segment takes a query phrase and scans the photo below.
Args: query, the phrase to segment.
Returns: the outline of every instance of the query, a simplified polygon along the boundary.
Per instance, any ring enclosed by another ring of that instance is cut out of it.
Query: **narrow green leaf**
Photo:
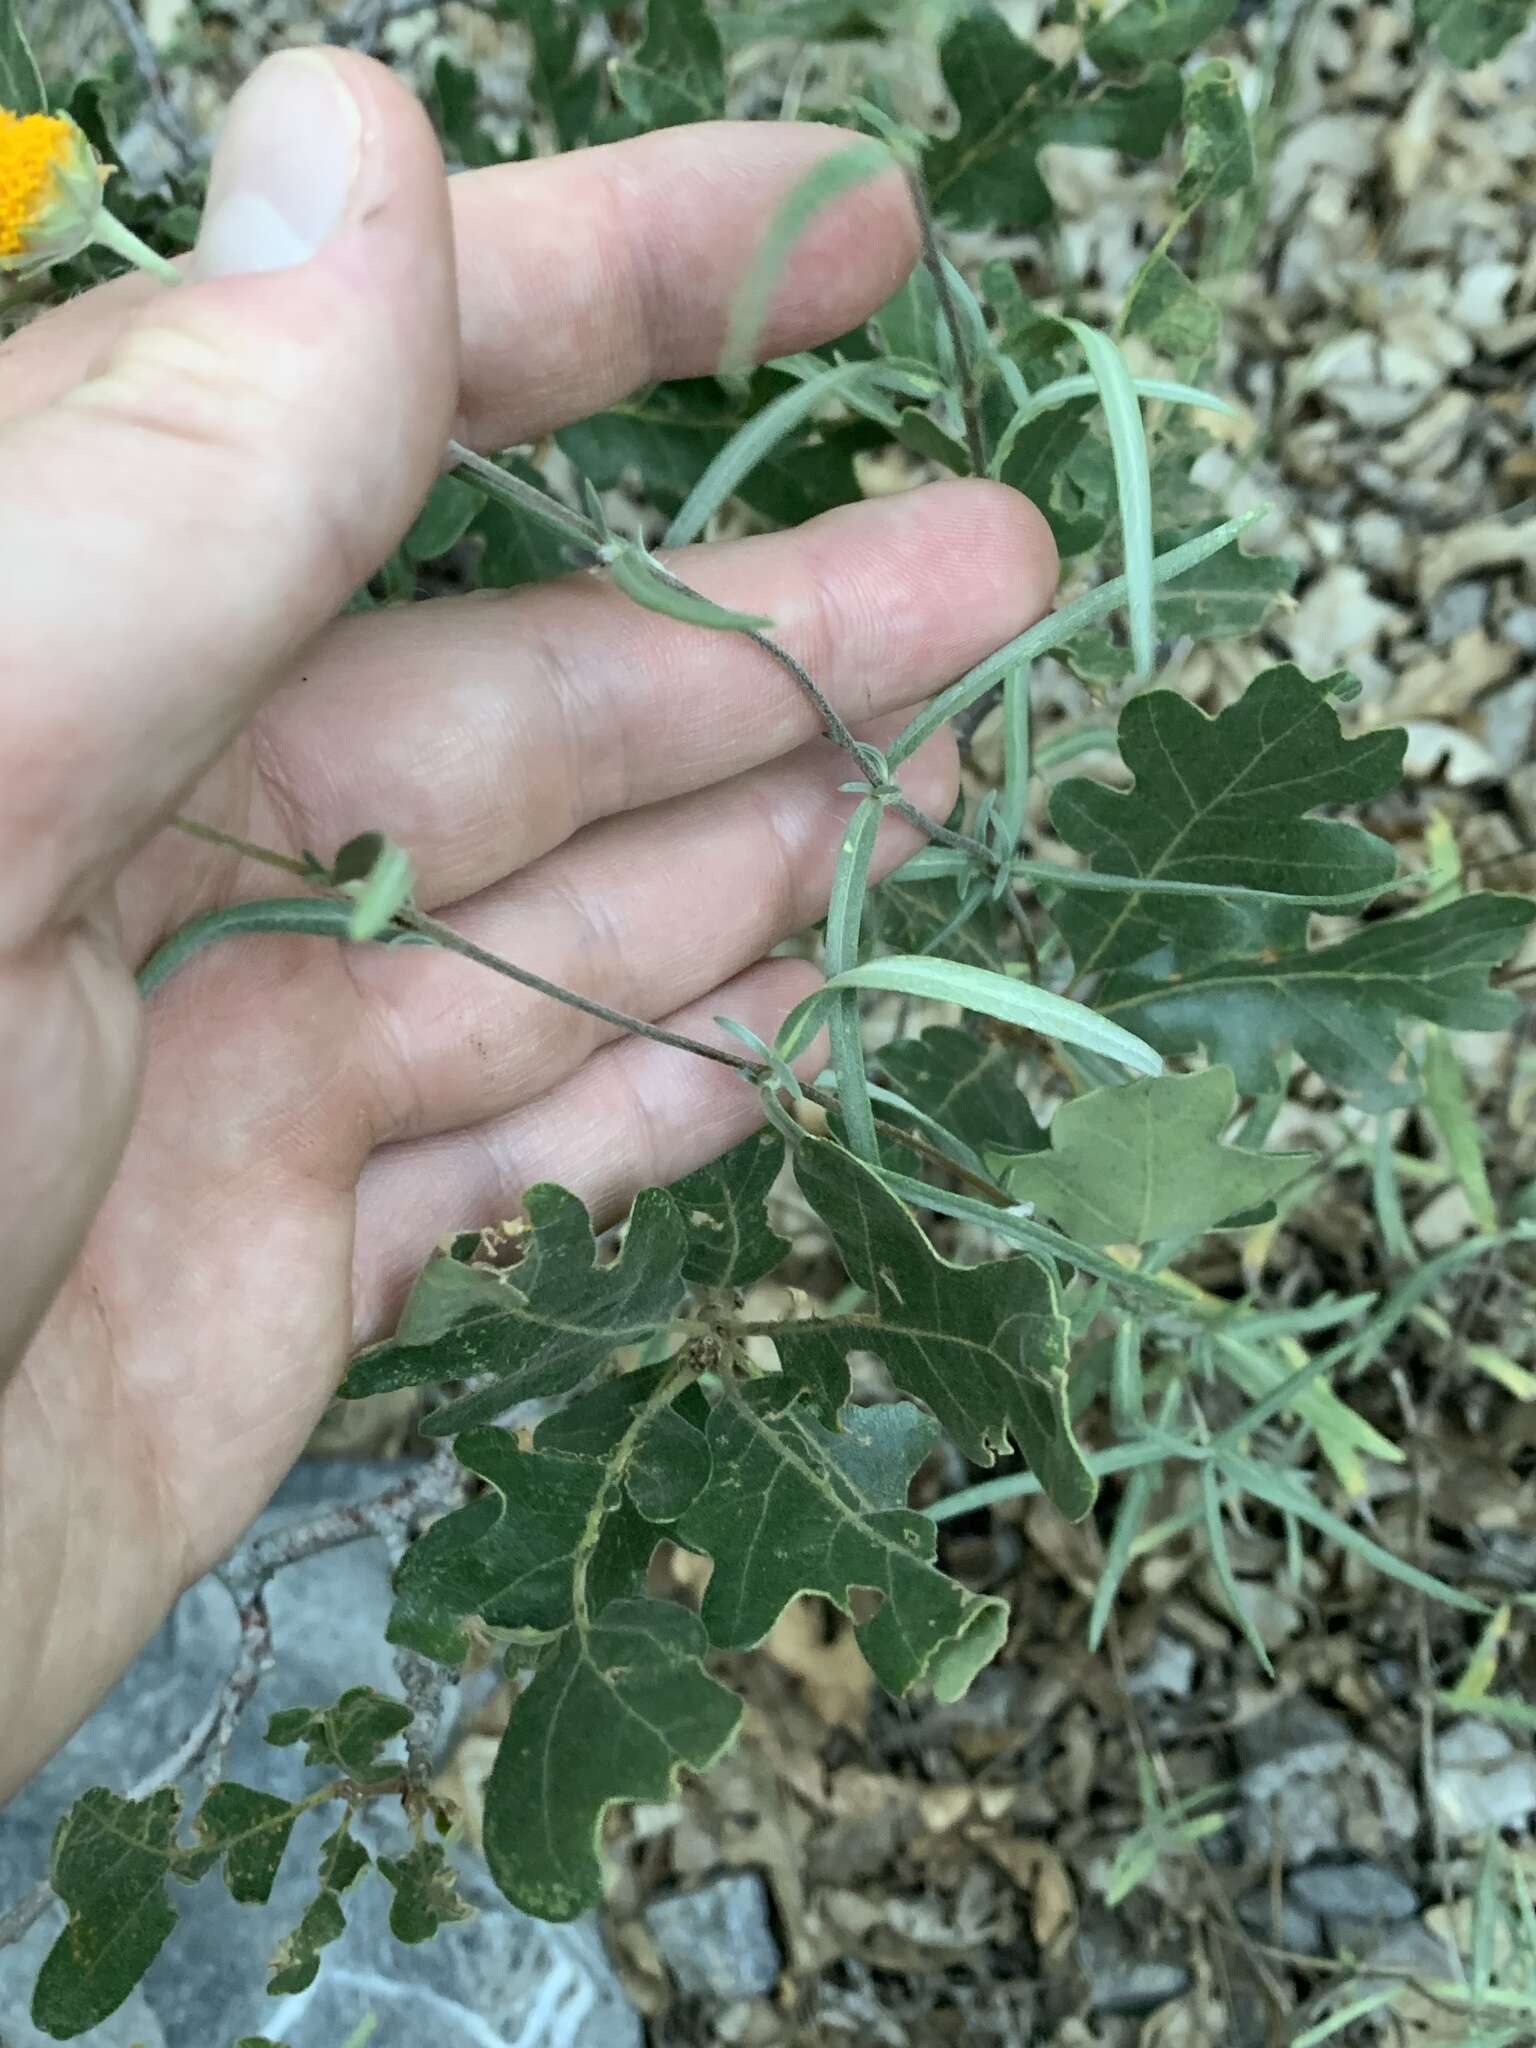
[[[1004,748],[1003,781],[996,815],[1007,845],[1014,850],[1020,845],[1028,822],[1032,773],[1032,673],[1029,665],[1017,665],[1003,680],[1002,709]]]
[[[1051,1216],[1068,1235],[1093,1245],[1145,1245],[1159,1239],[1191,1238],[1266,1203],[1313,1161],[1310,1153],[1267,1155],[1239,1150],[1220,1141],[1236,1109],[1236,1086],[1230,1070],[1217,1066],[1198,1074],[1163,1076],[1090,1092],[1060,1105],[1049,1127],[1050,1148],[1016,1156],[988,1154],[1010,1192]]]
[[[1127,1436],[1145,1429],[1145,1393],[1142,1369],[1143,1325],[1135,1315],[1122,1315],[1114,1334],[1109,1388],[1111,1421],[1117,1435]]]
[[[885,809],[878,798],[870,797],[857,804],[839,849],[825,931],[825,966],[830,979],[857,969],[864,907],[869,888],[870,868]],[[859,997],[854,989],[834,999],[829,1016],[829,1035],[840,1108],[850,1147],[861,1159],[878,1161],[879,1147],[864,1058]]]
[[[1171,1461],[1202,1462],[1197,1446],[1148,1440],[1123,1444],[1085,1454],[1085,1463],[1095,1481],[1124,1472],[1133,1472],[1148,1468],[1160,1469]],[[1011,1499],[1032,1497],[1045,1491],[1036,1475],[1030,1472],[1014,1473],[959,1490],[923,1510],[934,1522],[953,1519]]]
[[[1390,1116],[1384,1114],[1377,1116],[1373,1148],[1372,1177],[1373,1204],[1377,1225],[1388,1257],[1397,1262],[1411,1262],[1417,1255],[1406,1225],[1395,1161]]]
[[[1483,1156],[1482,1141],[1476,1115],[1455,1050],[1446,1032],[1434,1024],[1426,1031],[1422,1067],[1425,1105],[1444,1145],[1453,1170],[1468,1199],[1476,1225],[1483,1233],[1494,1233],[1499,1223]]]
[[[769,628],[773,622],[765,617],[743,613],[719,606],[699,594],[676,587],[663,570],[638,543],[624,543],[604,560],[613,583],[634,601],[649,610],[690,625],[721,631],[754,632]]]
[[[1503,1919],[1500,1889],[1503,1861],[1503,1846],[1497,1830],[1490,1828],[1485,1841],[1474,1891],[1469,1959],[1473,2004],[1483,2002],[1492,1986],[1494,1966]]]
[[[598,1843],[603,1815],[618,1801],[668,1799],[675,1791],[680,1770],[707,1770],[735,1739],[742,1711],[740,1701],[703,1671],[707,1639],[700,1621],[681,1608],[645,1598],[614,1601],[586,1628],[569,1628],[514,1704],[487,1788],[484,1831],[485,1852],[492,1875],[511,1903],[544,1920],[569,1921],[599,1901],[602,1888]]]
[[[1536,1738],[1536,1705],[1524,1700],[1493,1695],[1470,1696],[1458,1691],[1439,1691],[1435,1695],[1438,1704],[1450,1712],[1471,1714]]]
[[[1337,2009],[1322,2021],[1295,2037],[1292,2048],[1321,2048],[1321,2044],[1336,2037],[1355,2022],[1396,2002],[1404,1995],[1405,1986],[1398,1984],[1389,1984],[1373,1990]]]
[[[1087,1641],[1090,1652],[1097,1652],[1114,1609],[1114,1603],[1146,1516],[1153,1492],[1161,1476],[1161,1465],[1135,1470],[1126,1482],[1094,1593],[1087,1629]]]
[[[1007,976],[954,961],[919,955],[884,957],[844,971],[794,1008],[781,1029],[779,1049],[790,1058],[807,1043],[826,1000],[844,990],[874,989],[957,1006],[1108,1056],[1142,1074],[1161,1073],[1162,1059],[1133,1034],[1111,1025],[1083,1005]]]
[[[1201,1466],[1199,1476],[1203,1517],[1209,1551],[1218,1581],[1233,1617],[1266,1674],[1273,1677],[1273,1668],[1266,1648],[1254,1622],[1231,1561],[1222,1514],[1222,1492],[1215,1465],[1208,1462]]]
[[[151,957],[136,977],[140,997],[147,1000],[192,958],[222,939],[250,934],[298,934],[344,941],[350,937],[354,906],[341,901],[315,896],[287,899],[263,899],[239,903],[200,915],[180,928]]]
[[[665,509],[679,508],[735,434],[761,410],[763,391],[780,389],[773,372],[764,372],[743,392],[726,392],[715,378],[665,383],[559,432],[559,445],[582,473],[603,490],[625,483],[642,485],[645,500]],[[852,453],[866,441],[866,430],[857,422],[850,425],[823,423],[809,442],[804,430],[777,444],[738,482],[736,495],[759,517],[774,526],[791,526],[860,496]]]
[[[974,862],[963,853],[941,879],[925,880],[904,868],[881,884],[872,894],[868,919],[870,951],[904,954],[937,954],[1001,972],[1009,961],[1001,947],[1001,918],[976,914],[993,899],[992,879],[978,875]]]
[[[455,474],[544,540],[558,541],[593,555],[600,551],[606,537],[601,525],[574,511],[549,493],[539,472],[513,455],[488,459],[454,440],[448,446],[455,465]],[[546,553],[544,558],[560,562],[563,557]]]
[[[1124,576],[1111,579],[1018,635],[937,696],[901,733],[886,751],[886,758],[894,770],[930,737],[984,695],[1020,661],[1031,661],[1073,639],[1082,629],[1115,612],[1126,599],[1127,588]],[[1153,566],[1154,580],[1159,586],[1190,572],[1226,548],[1263,515],[1265,508],[1256,508],[1157,556]]]
[[[747,272],[733,297],[721,359],[722,372],[741,373],[755,363],[775,296],[801,239],[817,216],[843,195],[891,169],[894,161],[886,144],[871,138],[862,138],[823,157],[793,185],[779,205],[750,260]]]
[[[338,853],[331,873],[338,887],[355,899],[346,934],[351,943],[363,943],[378,937],[401,910],[410,903],[414,884],[414,868],[408,853],[380,832],[367,832],[348,842]]]
[[[0,0],[0,105],[21,116],[48,111],[47,100],[39,67],[21,20],[20,0]]]
[[[1063,377],[1032,393],[1018,406],[998,442],[988,469],[994,477],[1000,477],[1007,468],[1017,436],[1044,412],[1098,393],[1098,380],[1089,374]],[[1241,417],[1240,409],[1222,397],[1198,387],[1171,380],[1139,377],[1130,380],[1135,397],[1199,408],[1230,417]]]
[[[833,365],[780,395],[744,424],[713,460],[667,528],[666,546],[679,547],[697,539],[709,522],[762,460],[830,401],[854,396],[863,391],[892,390],[912,396],[931,396],[938,388],[937,380],[919,362],[882,360]]]
[[[1222,1372],[1253,1399],[1253,1406],[1221,1431],[1215,1442],[1241,1448],[1264,1421],[1285,1409],[1310,1428],[1346,1493],[1353,1499],[1364,1498],[1367,1491],[1366,1458],[1388,1463],[1404,1463],[1406,1454],[1352,1408],[1337,1393],[1327,1379],[1338,1363],[1329,1352],[1308,1357],[1298,1344],[1283,1344],[1277,1351],[1262,1341],[1269,1318],[1244,1313],[1231,1317],[1230,1326],[1216,1330],[1217,1353]]]
[[[1442,1603],[1473,1613],[1485,1613],[1483,1603],[1389,1552],[1359,1529],[1322,1506],[1299,1480],[1275,1467],[1261,1464],[1226,1448],[1213,1454],[1222,1471],[1244,1489],[1283,1513],[1309,1523],[1330,1539],[1353,1552],[1382,1573]]]
[[[1111,339],[1074,318],[1066,323],[1079,342],[1098,390],[1114,460],[1119,509],[1121,539],[1135,674],[1144,678],[1150,674],[1155,660],[1156,629],[1153,605],[1153,546],[1151,481],[1147,443],[1137,393],[1126,362]]]

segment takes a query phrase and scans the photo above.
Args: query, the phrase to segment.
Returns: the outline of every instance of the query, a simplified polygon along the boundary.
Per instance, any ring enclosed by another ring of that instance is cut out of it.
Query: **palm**
[[[269,936],[225,940],[187,965],[141,1011],[130,976],[166,934],[208,907],[292,888],[239,856],[163,829],[25,966],[8,1022],[0,973],[0,1124],[13,1134],[16,1171],[0,1192],[0,1230],[23,1280],[0,1319],[24,1333],[52,1298],[0,1405],[0,1623],[21,1688],[8,1766],[24,1773],[123,1665],[178,1590],[236,1539],[304,1444],[354,1343],[378,1333],[442,1230],[509,1214],[530,1182],[558,1177],[610,1219],[642,1184],[672,1179],[752,1128],[756,1099],[728,1069],[630,1038],[445,953]],[[584,574],[544,588],[345,618],[311,641],[248,728],[174,805],[186,814],[257,845],[329,853],[359,830],[382,827],[412,851],[421,903],[494,951],[622,1010],[708,1038],[722,1012],[769,1034],[812,977],[804,963],[765,956],[823,911],[847,811],[846,774],[790,680],[753,647],[643,613]],[[1039,516],[1010,492],[957,484],[831,514],[799,532],[694,551],[688,578],[724,604],[768,613],[846,720],[878,739],[918,700],[1033,618],[1049,591],[1054,559]],[[666,280],[638,331],[623,296],[575,382],[557,320],[509,340],[477,313],[466,264],[464,432],[502,446],[611,402],[623,385],[707,368],[723,325],[725,286],[706,263]],[[896,190],[844,229],[771,338],[779,351],[840,331],[891,287],[910,251]],[[662,239],[671,253],[690,205],[727,272],[808,143],[748,136],[777,174],[721,195],[698,174],[705,133],[634,146],[676,189]],[[35,352],[22,340],[0,364],[0,414],[46,403],[97,359],[132,290],[70,308]],[[571,180],[589,220],[605,152],[486,176],[546,180],[546,214]],[[903,777],[919,805],[943,813],[953,793],[954,758],[945,741],[914,756]],[[511,229],[530,215],[455,186],[461,251]],[[887,867],[914,844],[899,820],[884,831],[876,866]],[[594,285],[564,266],[574,302]]]

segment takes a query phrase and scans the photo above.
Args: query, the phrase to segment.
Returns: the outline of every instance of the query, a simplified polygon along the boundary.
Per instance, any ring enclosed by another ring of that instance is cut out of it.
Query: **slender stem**
[[[477,945],[437,919],[408,908],[400,911],[392,922],[394,931],[408,930],[486,969],[626,1032],[727,1067],[754,1084],[773,1079],[773,1068],[746,1056],[673,1032],[566,988]],[[1010,1207],[1013,1199],[997,1185],[965,1168],[913,1130],[876,1118],[875,1130],[886,1138],[900,1143],[930,1164],[953,1176],[995,1206]],[[227,847],[257,862],[319,882],[315,870],[296,859],[186,818],[172,819],[174,828],[202,841]],[[827,1111],[839,1112],[842,1104],[833,1092],[808,1086],[805,1097]],[[316,890],[323,900],[333,892]]]
[[[920,168],[915,163],[907,166],[907,182],[920,232],[924,264],[934,284],[937,300],[954,353],[968,454],[973,474],[981,478],[987,474],[987,461],[974,365],[940,251],[933,216]]]
[[[483,948],[436,919],[406,907],[392,919],[390,930],[411,930],[439,947],[624,1031],[738,1070],[755,1081],[766,1076],[770,1070],[746,1057],[666,1029],[570,990]],[[242,856],[318,883],[322,880],[311,865],[192,820],[179,817],[172,820],[173,827],[199,840],[229,848]]]
[[[440,921],[410,909],[402,909],[393,920],[397,926],[419,933],[440,947],[508,979],[632,1035],[732,1068],[755,1081],[770,1071],[750,1058],[669,1030],[582,995],[484,949]]]
[[[152,114],[156,124],[172,144],[184,164],[205,153],[199,141],[183,120],[173,101],[166,78],[154,45],[134,10],[131,0],[105,0],[106,9],[113,17],[130,51],[150,98]]]
[[[556,498],[504,470],[456,440],[450,440],[448,450],[458,473],[489,495],[524,513],[543,526],[595,555],[604,547],[604,536],[593,522],[560,503]]]
[[[250,842],[211,826],[177,815],[171,822],[174,828],[193,838],[234,851],[261,864],[312,880],[318,879],[314,866],[302,860]]]
[[[183,275],[176,265],[147,245],[111,213],[103,209],[98,218],[93,237],[95,243],[112,251],[140,269],[169,285],[178,285],[183,282]]]
[[[763,631],[753,628],[741,634],[777,662],[791,677],[813,707],[822,723],[827,738],[848,754],[868,779],[868,771],[863,751],[846,723],[801,663],[785,648]],[[657,562],[655,567],[659,580],[682,595],[696,597],[702,594]]]
[[[820,718],[825,736],[848,756],[874,793],[880,793],[883,786],[871,767],[867,752],[802,664],[788,650],[763,631],[751,629],[741,634],[770,656],[790,675]],[[977,838],[954,830],[935,819],[902,794],[891,796],[889,807],[934,843],[959,851],[990,875],[995,875],[1006,862]],[[683,595],[698,596],[698,592],[659,564],[654,564],[660,580]]]

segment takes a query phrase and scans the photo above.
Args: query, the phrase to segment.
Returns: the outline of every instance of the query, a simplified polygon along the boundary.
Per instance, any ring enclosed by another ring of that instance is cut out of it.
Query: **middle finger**
[[[326,852],[363,829],[385,829],[412,853],[424,908],[474,895],[602,817],[665,801],[785,756],[817,732],[817,717],[789,674],[743,637],[691,627],[643,610],[594,575],[579,575],[540,588],[448,600],[343,620],[320,641],[297,680],[263,714],[260,757],[298,842]],[[1048,526],[1026,499],[999,485],[952,482],[834,511],[790,532],[686,551],[672,558],[680,573],[717,601],[771,616],[777,638],[796,655],[849,723],[906,710],[1030,623],[1046,605],[1057,568]]]
[[[839,790],[838,754],[818,740],[791,756],[712,789],[590,827],[566,846],[454,911],[448,920],[460,934],[556,983],[651,1021],[722,984],[823,912],[853,797]],[[444,951],[358,948],[344,955],[364,998],[364,1021],[351,1060],[369,1101],[385,1105],[375,1144],[416,1137],[493,1119],[557,1085],[614,1036],[612,1027]],[[953,742],[945,732],[903,764],[901,785],[923,807],[945,811],[954,797],[957,764]],[[897,816],[882,823],[873,864],[877,878],[917,848],[921,835]],[[863,730],[876,745],[893,737],[894,722]]]

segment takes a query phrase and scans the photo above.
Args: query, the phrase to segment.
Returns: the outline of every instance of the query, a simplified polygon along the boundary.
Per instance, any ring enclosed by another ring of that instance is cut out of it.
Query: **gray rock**
[[[1268,1889],[1261,1887],[1244,1894],[1238,1901],[1236,1910],[1243,1925],[1260,1940],[1300,1954],[1314,1955],[1324,1953],[1322,1924],[1317,1914],[1309,1912],[1288,1896],[1282,1895],[1277,1919]]]
[[[1299,1695],[1238,1731],[1238,1748],[1245,1765],[1239,1784],[1242,1803],[1238,1818],[1248,1859],[1265,1863],[1277,1849],[1287,1865],[1294,1867],[1350,1849],[1369,1856],[1412,1839],[1418,1827],[1418,1807],[1404,1773],[1387,1758],[1356,1739],[1341,1718]]]
[[[1145,1660],[1128,1675],[1127,1688],[1134,1697],[1187,1697],[1192,1690],[1197,1663],[1197,1655],[1192,1645],[1180,1638],[1164,1631],[1159,1631]]]
[[[637,2048],[642,2034],[590,1927],[548,1928],[512,1910],[468,1853],[457,1855],[462,1888],[480,1914],[419,1947],[403,1947],[387,1932],[389,1890],[368,1875],[347,1896],[348,1932],[326,1952],[320,1976],[306,1993],[274,2001],[263,1992],[267,1959],[314,1894],[316,1850],[333,1820],[318,1812],[300,1821],[267,1907],[238,1907],[215,1879],[170,1894],[182,1921],[128,2005],[90,2036],[93,2048],[168,2048],[262,2033],[298,2048],[337,2048],[370,2012],[378,2017],[372,2048],[497,2048]],[[45,1872],[55,1822],[82,1790],[98,1783],[126,1792],[171,1756],[222,1689],[237,1643],[236,1618],[224,1589],[207,1579],[188,1591],[160,1633],[98,1711],[0,1818],[0,1912]],[[269,1601],[277,1660],[235,1736],[227,1774],[270,1790],[293,1793],[309,1782],[297,1749],[272,1749],[262,1739],[268,1715],[284,1705],[323,1704],[356,1683],[398,1694],[393,1653],[382,1637],[390,1600],[388,1559],[382,1543],[368,1539],[288,1568],[271,1581]],[[260,1526],[274,1528],[317,1505],[366,1498],[401,1478],[400,1466],[317,1460],[298,1466]],[[32,1983],[63,1918],[56,1905],[0,1962],[0,2042],[7,2048],[47,2048],[27,2017]],[[400,1842],[385,1826],[374,1839],[398,1850]]]
[[[1397,1925],[1370,1948],[1369,1961],[1393,1972],[1392,1977],[1360,1979],[1355,1988],[1362,1997],[1379,1984],[1401,1983],[1403,1976],[1410,1975],[1423,1980],[1457,1981],[1464,1978],[1464,1966],[1449,1943],[1433,1932],[1419,1919]]]
[[[1521,1828],[1536,1809],[1536,1759],[1528,1746],[1519,1746],[1504,1729],[1472,1717],[1460,1720],[1442,1734],[1436,1745],[1433,1797],[1446,1833],[1458,1839],[1481,1834],[1487,1829]]]
[[[1089,2003],[1093,2011],[1109,2014],[1139,2016],[1148,2014],[1184,1993],[1193,1981],[1189,1969],[1176,1963],[1149,1961],[1093,1972],[1090,1977]]]
[[[1487,612],[1489,593],[1486,585],[1475,581],[1462,581],[1448,585],[1436,595],[1429,608],[1428,618],[1429,636],[1433,644],[1440,646],[1448,644],[1460,634],[1482,624]]]
[[[644,1914],[651,1934],[680,1992],[722,2003],[768,1995],[778,1981],[784,1963],[770,1924],[766,1887],[756,1871],[744,1870],[727,1873],[695,1889],[659,1899]]]
[[[1317,1864],[1291,1875],[1287,1887],[1288,1896],[1311,1915],[1324,1917],[1329,1942],[1335,1951],[1359,1954],[1374,1947],[1387,1927],[1410,1919],[1419,1909],[1415,1890],[1391,1872],[1368,1862]]]
[[[1182,1994],[1192,1982],[1190,1970],[1170,1959],[1148,1958],[1138,1953],[1122,1923],[1107,1913],[1095,1912],[1084,1924],[1077,1940],[1078,1958],[1088,1982],[1089,2003],[1094,2012],[1142,2016]]]

